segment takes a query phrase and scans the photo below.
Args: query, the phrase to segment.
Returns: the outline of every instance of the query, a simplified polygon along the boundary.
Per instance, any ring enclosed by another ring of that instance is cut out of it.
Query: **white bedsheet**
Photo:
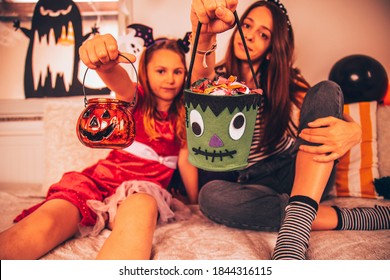
[[[203,216],[199,210],[198,206],[190,206],[191,212],[188,220],[161,225],[157,227],[154,237],[152,253],[152,259],[172,260],[179,259],[183,260],[200,259],[218,260],[229,259],[243,260],[254,259],[269,259],[276,240],[276,233],[250,231],[230,228],[214,223]],[[312,232],[308,254],[309,259],[390,259],[390,230],[382,230],[380,231],[330,231]],[[57,247],[42,258],[48,260],[68,259],[72,260],[87,259],[94,259],[101,246],[110,233],[109,229],[105,229],[97,237],[74,238]],[[29,196],[0,190],[0,227],[1,231],[12,225],[13,218],[22,210],[44,199],[38,196]],[[336,203],[342,206],[357,206],[378,204],[390,205],[390,201],[350,198],[338,198],[327,203]]]

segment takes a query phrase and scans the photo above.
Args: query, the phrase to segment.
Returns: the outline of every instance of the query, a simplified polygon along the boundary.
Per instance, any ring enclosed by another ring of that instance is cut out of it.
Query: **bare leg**
[[[314,155],[312,154],[301,151],[299,151],[297,155],[295,177],[293,186],[291,194],[291,197],[298,195],[302,195],[307,196],[319,203],[325,187],[327,183],[332,170],[334,164],[333,162],[325,163],[319,163],[312,160]]]
[[[152,196],[142,193],[137,193],[130,196],[119,205],[115,219],[112,232],[103,245],[96,259],[150,259],[154,231],[155,231],[158,212],[156,200]]]
[[[316,217],[312,224],[312,230],[332,230],[337,229],[339,224],[345,223],[347,226],[339,229],[360,230],[370,230],[389,229],[390,220],[388,207],[383,207],[379,206],[373,207],[359,207],[339,210],[346,213],[341,220],[334,207],[325,205],[319,205]],[[311,156],[302,152],[298,152],[296,175],[292,192],[291,197],[298,195],[310,197],[318,204],[325,186],[329,177],[328,173],[331,169],[333,164],[312,163],[308,164]],[[302,173],[302,167],[306,165],[307,166]]]
[[[291,196],[298,195],[302,195],[307,196],[319,203],[325,187],[329,178],[333,166],[333,162],[327,163],[318,163],[311,160],[314,155],[299,151],[298,151],[296,174]],[[313,223],[312,228],[314,230],[331,230],[336,228],[337,224],[337,215],[335,210],[330,206],[320,205],[318,209],[317,216]]]
[[[337,213],[333,207],[325,205],[319,205],[319,206],[316,218],[313,223],[312,226],[312,230],[333,230],[336,228],[338,221]]]
[[[0,234],[0,259],[37,259],[42,256],[61,243],[74,235],[78,230],[78,224],[81,218],[77,207],[67,201],[59,199],[54,199],[48,201],[28,216],[10,228]]]

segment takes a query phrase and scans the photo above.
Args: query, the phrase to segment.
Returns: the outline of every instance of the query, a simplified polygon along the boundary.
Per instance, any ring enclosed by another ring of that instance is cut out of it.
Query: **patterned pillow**
[[[383,104],[386,105],[390,105],[390,82],[388,85],[387,92],[386,92],[384,97],[383,100]]]
[[[42,189],[42,195],[46,195],[48,188],[54,183],[58,182],[64,173],[70,171],[80,171],[96,162],[100,159],[105,158],[110,150],[108,149],[92,149],[85,146],[79,141],[76,132],[76,126],[77,120],[84,107],[82,97],[53,100],[46,102],[44,110],[45,144],[45,171]]]
[[[380,177],[390,177],[390,147],[389,143],[390,137],[390,131],[389,127],[390,121],[390,103],[387,105],[379,105],[377,109],[377,120],[378,150],[379,172]],[[390,97],[389,100],[390,101]]]
[[[377,138],[376,113],[377,111],[377,101],[373,101],[369,102],[362,102],[346,104],[344,106],[344,112],[350,115],[355,121],[361,125],[362,131],[362,141],[358,144],[351,148],[351,150],[342,157],[337,165],[335,193],[336,196],[347,196],[369,198],[379,198],[374,185],[374,179],[379,178],[378,163]]]

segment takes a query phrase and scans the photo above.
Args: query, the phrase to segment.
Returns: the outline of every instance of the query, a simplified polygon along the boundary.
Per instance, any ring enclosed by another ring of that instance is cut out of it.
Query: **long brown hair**
[[[292,122],[291,115],[292,103],[300,107],[301,103],[299,92],[306,92],[309,87],[308,83],[303,77],[298,69],[293,67],[294,57],[294,34],[288,18],[284,12],[273,2],[261,1],[257,1],[250,5],[242,15],[239,23],[243,25],[243,21],[253,9],[262,6],[268,7],[272,15],[273,25],[273,29],[270,48],[267,53],[272,53],[269,60],[263,59],[260,66],[256,71],[256,79],[259,79],[264,95],[264,108],[262,114],[262,121],[269,129],[263,129],[263,137],[259,145],[258,149],[262,148],[267,152],[271,152],[276,146],[287,130],[292,135],[296,129],[296,125]],[[230,39],[226,54],[222,63],[226,68],[227,75],[234,75],[244,81],[240,70],[244,62],[237,59],[232,59],[234,56],[234,36],[237,31],[237,27]]]
[[[140,58],[138,72],[139,82],[145,92],[143,105],[142,109],[144,113],[143,121],[146,133],[149,135],[152,140],[158,139],[159,135],[155,129],[155,120],[161,120],[161,116],[157,108],[157,102],[148,80],[147,69],[147,65],[156,51],[163,49],[170,50],[178,54],[187,72],[186,63],[185,52],[178,44],[177,40],[162,38],[157,40],[143,52]],[[168,117],[174,124],[170,129],[175,133],[175,137],[182,147],[185,143],[186,139],[185,122],[185,110],[183,100],[184,80],[183,82],[183,86],[179,94],[176,96],[171,105],[168,112]],[[184,73],[184,78],[186,77],[186,73]]]

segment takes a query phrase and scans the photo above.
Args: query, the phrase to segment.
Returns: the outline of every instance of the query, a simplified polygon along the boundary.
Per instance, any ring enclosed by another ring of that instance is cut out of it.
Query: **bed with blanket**
[[[203,216],[199,209],[198,205],[186,205],[177,203],[175,207],[184,214],[185,219],[158,225],[153,239],[152,259],[167,260],[241,260],[270,259],[277,236],[277,232],[261,232],[235,229],[214,223]],[[37,185],[27,185],[0,183],[0,231],[4,230],[12,225],[14,217],[24,209],[42,201],[46,191],[50,184],[57,181],[65,171],[80,170],[106,155],[108,151],[86,148],[79,142],[75,133],[76,120],[82,109],[79,101],[58,100],[47,102],[44,109],[45,145],[45,156],[46,166],[44,183]],[[386,260],[390,259],[390,230],[380,230],[378,231],[318,231],[312,233],[308,252],[307,259],[326,260]],[[65,242],[41,258],[48,260],[70,259],[68,260],[94,259],[96,255],[110,231],[106,228],[96,237],[75,237]],[[376,117],[372,120],[377,131],[375,135],[375,145],[379,162],[375,162],[378,173],[377,178],[390,177],[390,145],[386,144],[385,140],[390,138],[388,129],[390,120],[390,106],[377,106],[374,111]],[[375,192],[372,198],[363,198],[357,194],[352,192],[348,195],[341,195],[335,187],[334,197],[326,201],[326,204],[347,207],[382,205],[390,205],[390,200]]]

